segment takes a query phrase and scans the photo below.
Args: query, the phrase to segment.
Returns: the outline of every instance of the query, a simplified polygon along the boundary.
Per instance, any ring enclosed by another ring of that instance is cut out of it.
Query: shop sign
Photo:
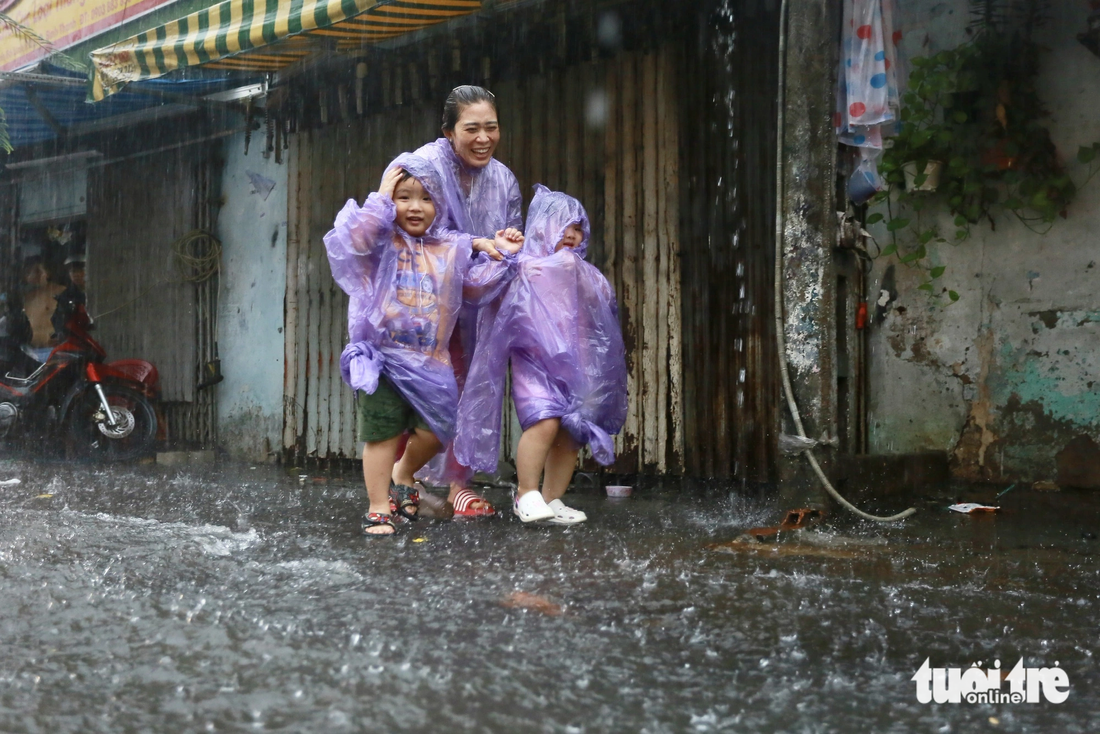
[[[173,4],[177,0],[0,0],[0,11],[48,41],[57,49],[63,50],[152,11]],[[49,51],[18,37],[6,28],[0,30],[0,70],[13,71],[26,67],[48,55]]]

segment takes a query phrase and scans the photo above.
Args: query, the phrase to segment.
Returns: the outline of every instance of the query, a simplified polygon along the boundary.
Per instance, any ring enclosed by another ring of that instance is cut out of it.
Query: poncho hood
[[[582,242],[571,250],[583,260],[586,254],[591,232],[588,216],[581,202],[575,198],[564,193],[552,191],[541,184],[536,184],[534,197],[528,211],[526,233],[527,238],[522,252],[530,257],[544,257],[554,254],[556,246],[562,239],[567,228],[571,225],[580,225],[583,232]]]
[[[436,212],[435,217],[428,229],[426,235],[438,239],[447,228],[452,219],[450,207],[440,175],[432,163],[424,158],[412,153],[402,153],[387,166],[386,173],[395,168],[399,168],[409,173],[414,178],[419,181],[431,197]]]

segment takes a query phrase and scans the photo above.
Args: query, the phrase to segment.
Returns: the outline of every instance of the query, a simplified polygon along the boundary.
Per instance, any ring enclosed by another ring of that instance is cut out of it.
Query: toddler
[[[589,220],[579,200],[538,185],[528,213],[525,247],[519,256],[519,273],[507,286],[498,309],[479,323],[479,338],[460,406],[455,451],[458,460],[476,470],[496,472],[505,374],[511,360],[513,401],[523,430],[517,453],[518,488],[514,511],[524,523],[545,520],[560,525],[585,521],[585,514],[564,504],[561,498],[570,484],[580,446],[588,445],[597,461],[606,466],[615,460],[611,435],[618,432],[626,419],[627,401],[625,354],[612,287],[598,269],[584,260],[590,232]]]

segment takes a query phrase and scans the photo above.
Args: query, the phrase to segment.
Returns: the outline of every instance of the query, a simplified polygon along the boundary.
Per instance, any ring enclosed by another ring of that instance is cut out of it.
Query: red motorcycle
[[[54,316],[55,329],[63,338],[44,363],[39,363],[21,350],[21,344],[29,325],[12,321],[24,316],[20,309],[10,309],[4,320],[8,321],[7,330],[0,329],[0,442],[21,443],[26,447],[66,445],[78,457],[104,461],[119,461],[135,459],[152,451],[157,434],[158,423],[154,403],[159,391],[157,370],[151,363],[140,360],[124,360],[107,363],[105,350],[89,334],[92,324],[78,291],[70,289],[57,296],[59,304]]]

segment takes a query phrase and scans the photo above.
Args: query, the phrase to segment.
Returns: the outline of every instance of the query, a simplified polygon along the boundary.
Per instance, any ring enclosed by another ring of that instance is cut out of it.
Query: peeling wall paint
[[[222,281],[219,303],[219,345],[224,381],[212,389],[218,390],[219,443],[230,455],[252,461],[274,460],[281,445],[283,422],[284,301],[286,282],[287,167],[261,156],[262,145],[254,138],[246,156],[242,133],[226,140],[222,151],[225,159],[222,180],[223,203],[218,220],[217,232],[223,246]]]
[[[935,252],[936,264],[947,266],[941,284],[960,293],[961,301],[950,305],[929,298],[915,288],[924,280],[923,272],[897,266],[898,301],[893,302],[884,322],[871,331],[870,444],[875,454],[938,450],[951,452],[954,475],[981,481],[1026,481],[1055,478],[1058,453],[1080,437],[1100,438],[1100,252],[1095,245],[1095,223],[1100,215],[1100,181],[1094,180],[1082,189],[1067,213],[1045,236],[1001,216],[994,231],[984,225],[973,228],[973,240]],[[1100,139],[1100,60],[1076,41],[1075,34],[1087,28],[1087,3],[1053,4],[1053,21],[1039,29],[1039,43],[1051,50],[1042,57],[1038,87],[1051,114],[1045,121],[1070,173],[1080,183],[1084,170],[1072,161],[1078,146]],[[919,0],[903,7],[908,55],[924,55],[960,43],[968,17],[965,1],[937,2]],[[871,292],[875,292],[890,258],[883,258],[869,277]],[[875,233],[883,243],[889,239],[881,230]],[[943,216],[941,226],[952,226]]]
[[[783,191],[783,281],[785,354],[804,427],[811,435],[836,434],[836,356],[834,324],[835,304],[833,249],[836,243],[835,210],[835,137],[832,126],[833,94],[839,49],[831,30],[839,25],[837,4],[820,0],[789,5],[785,76]]]

